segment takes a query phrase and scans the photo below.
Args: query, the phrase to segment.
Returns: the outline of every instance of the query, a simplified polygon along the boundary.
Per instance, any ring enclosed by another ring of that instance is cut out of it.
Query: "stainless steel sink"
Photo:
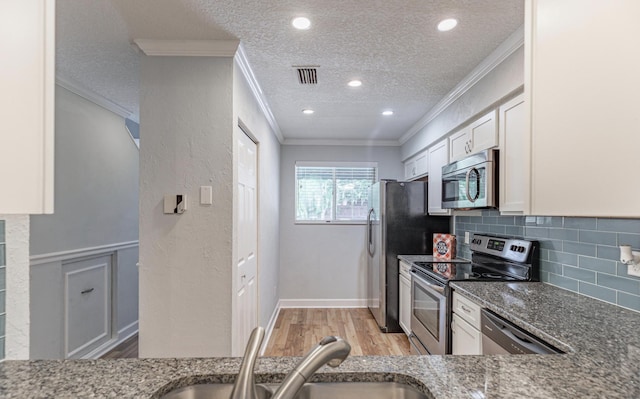
[[[339,382],[337,383],[309,383],[305,384],[296,397],[296,399],[332,399],[336,398],[347,399],[359,399],[363,398],[372,399],[427,399],[425,394],[410,386],[403,384],[391,382]]]
[[[197,384],[188,386],[174,390],[162,396],[160,399],[230,399],[234,384],[221,384]],[[256,388],[258,399],[266,399],[270,398],[277,385],[270,385],[270,386],[258,384],[257,383]]]
[[[403,384],[391,382],[338,382],[334,383],[308,383],[304,385],[295,399],[359,399],[363,398],[372,399],[427,399],[426,395],[413,387]],[[233,384],[199,384],[177,389],[161,397],[161,399],[229,399],[233,388]],[[277,388],[277,384],[270,384],[266,385],[256,385],[259,399],[268,399]]]

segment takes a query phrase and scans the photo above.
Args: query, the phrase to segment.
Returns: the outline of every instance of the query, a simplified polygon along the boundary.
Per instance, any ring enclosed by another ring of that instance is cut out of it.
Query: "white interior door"
[[[236,218],[236,232],[234,236],[236,241],[237,255],[235,266],[236,270],[234,274],[235,297],[233,343],[233,355],[242,355],[251,332],[257,325],[258,299],[257,268],[257,145],[243,132],[239,131],[237,135],[236,156],[238,167],[237,198],[235,206]]]

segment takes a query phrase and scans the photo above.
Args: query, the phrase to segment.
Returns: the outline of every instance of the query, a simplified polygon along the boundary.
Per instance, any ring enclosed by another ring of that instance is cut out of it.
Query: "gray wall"
[[[399,147],[314,146],[283,146],[281,153],[281,184],[280,243],[280,299],[285,300],[310,299],[343,300],[362,300],[366,298],[365,285],[366,250],[365,225],[328,225],[294,224],[295,178],[294,168],[296,161],[321,161],[378,162],[378,173],[380,178],[402,179],[403,173]]]
[[[437,141],[443,136],[462,126],[473,117],[478,116],[490,108],[494,107],[496,103],[501,102],[515,91],[521,91],[524,83],[524,47],[520,48],[512,54],[455,101],[402,146],[401,155],[403,161]]]
[[[231,339],[233,191],[233,59],[218,57],[143,57],[141,63],[140,133],[141,137],[140,160],[140,331],[139,349],[141,357],[202,357],[231,355]],[[188,194],[189,210],[180,215],[163,213],[163,197],[167,194]],[[213,186],[213,205],[199,205],[199,186]]]
[[[30,218],[30,241],[31,255],[46,255],[138,240],[138,150],[126,129],[123,118],[61,87],[56,85],[55,213],[51,215],[35,215]],[[31,265],[31,313],[30,358],[62,358],[64,354],[64,293],[63,264],[73,259],[53,260]],[[114,286],[115,331],[120,331],[138,320],[138,247],[115,251]]]
[[[481,216],[456,216],[455,225],[455,232],[459,237],[457,249],[460,257],[470,258],[469,246],[463,244],[464,232],[488,233],[513,236],[523,236],[540,242],[541,281],[588,296],[635,310],[640,312],[640,278],[627,275],[627,266],[619,262],[620,254],[619,245],[630,244],[637,251],[640,247],[640,219],[587,218],[528,216],[500,216],[497,210],[484,210]]]
[[[277,305],[278,299],[279,247],[280,199],[280,144],[266,119],[239,68],[236,63],[234,70],[234,121],[240,119],[258,141],[258,177],[259,181],[258,194],[258,239],[259,317],[258,324],[266,328]]]
[[[125,127],[124,119],[56,85],[55,129],[56,133],[55,154],[55,213],[50,215],[34,215],[31,220],[30,255],[36,255],[138,240],[138,151]]]

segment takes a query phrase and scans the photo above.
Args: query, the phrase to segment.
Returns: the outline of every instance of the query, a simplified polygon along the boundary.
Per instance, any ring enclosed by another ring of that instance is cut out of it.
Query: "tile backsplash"
[[[5,310],[6,278],[6,254],[5,231],[5,222],[0,219],[0,360],[5,359],[5,330],[6,314]]]
[[[640,312],[640,278],[627,275],[627,266],[619,262],[620,254],[619,245],[628,244],[635,250],[640,249],[640,219],[586,218],[568,217],[520,216],[501,216],[497,210],[483,210],[481,216],[455,215],[455,233],[458,239],[457,251],[459,257],[470,258],[471,254],[468,245],[464,244],[464,233],[486,233],[507,236],[515,236],[540,241],[540,278],[543,282]]]

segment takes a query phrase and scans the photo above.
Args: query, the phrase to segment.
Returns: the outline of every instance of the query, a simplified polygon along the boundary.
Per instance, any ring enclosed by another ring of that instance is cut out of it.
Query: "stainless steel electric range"
[[[450,329],[452,296],[449,281],[476,281],[480,282],[503,281],[523,282],[539,280],[538,242],[516,238],[511,238],[478,234],[474,234],[471,240],[472,259],[469,263],[451,262],[414,262],[412,269],[411,310],[411,336],[412,352],[419,354],[451,354],[451,333]]]

